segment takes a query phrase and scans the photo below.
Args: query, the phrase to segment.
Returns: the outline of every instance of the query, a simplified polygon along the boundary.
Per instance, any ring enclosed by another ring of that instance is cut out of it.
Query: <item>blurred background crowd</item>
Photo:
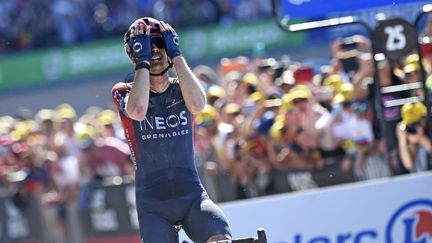
[[[206,91],[208,103],[203,111],[195,116],[195,141],[196,160],[201,179],[211,197],[218,202],[237,200],[284,192],[308,189],[326,185],[380,178],[432,169],[432,150],[425,98],[432,96],[432,48],[425,48],[424,57],[420,62],[418,53],[414,52],[398,60],[380,60],[375,74],[373,65],[370,40],[360,34],[348,37],[336,39],[328,47],[332,56],[329,64],[315,67],[284,55],[274,57],[262,52],[253,55],[219,59],[217,65],[199,65],[192,68]],[[24,206],[30,194],[35,195],[44,206],[55,209],[55,217],[64,223],[67,205],[74,203],[80,208],[88,208],[92,185],[133,181],[133,166],[117,113],[112,107],[91,106],[81,115],[71,105],[64,103],[53,109],[30,110],[20,107],[15,115],[0,116],[0,196],[12,196],[16,206]],[[176,29],[211,23],[229,25],[232,21],[270,16],[271,8],[267,1],[249,0],[175,1],[169,0],[127,1],[94,0],[90,1],[46,0],[2,1],[0,10],[0,52],[7,53],[74,43],[95,39],[115,36],[120,38],[133,19],[143,16],[151,16],[171,22]],[[423,36],[432,36],[432,20],[423,29]],[[421,65],[426,73],[426,89],[422,85]],[[380,82],[382,96],[376,96],[376,81]]]
[[[192,0],[183,1],[165,0],[134,1],[126,0],[117,1],[111,0],[74,1],[66,0],[57,0],[53,1],[45,0],[20,0],[16,1],[3,1],[0,5],[0,52],[13,52],[45,47],[50,47],[70,44],[108,37],[122,37],[125,29],[129,27],[131,21],[142,16],[151,16],[172,23],[174,28],[181,28],[201,26],[209,24],[229,25],[235,21],[248,20],[261,17],[269,17],[271,12],[270,2],[254,0],[208,0],[204,1]]]

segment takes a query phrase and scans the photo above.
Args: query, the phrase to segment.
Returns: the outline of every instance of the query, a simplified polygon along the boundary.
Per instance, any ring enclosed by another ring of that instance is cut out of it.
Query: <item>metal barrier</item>
[[[124,183],[126,184],[103,186],[102,185],[91,188],[91,196],[89,199],[87,207],[80,210],[81,222],[86,243],[110,243],[123,242],[140,243],[139,230],[135,202],[134,186],[130,183]]]
[[[63,205],[47,206],[40,203],[36,196],[32,195],[23,198],[10,196],[6,197],[0,197],[0,243],[10,243],[14,242],[25,243],[126,243],[140,243],[138,220],[135,202],[135,192],[133,182],[125,180],[119,177],[105,179],[102,183],[91,183],[82,187],[80,191],[80,195],[76,202]],[[338,166],[331,166],[321,171],[309,174],[307,181],[313,181],[316,187],[353,181],[352,174],[341,175]],[[297,171],[279,173],[274,179],[280,184],[277,191],[281,192],[285,191],[302,190],[295,187],[299,183],[305,183],[305,172]],[[234,240],[231,242],[266,242],[260,240],[265,234],[263,230],[258,229],[258,238],[254,237]],[[334,175],[337,179],[329,179],[329,174]]]

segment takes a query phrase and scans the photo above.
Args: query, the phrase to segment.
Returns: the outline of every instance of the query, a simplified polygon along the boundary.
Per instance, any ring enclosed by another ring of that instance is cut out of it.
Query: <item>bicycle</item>
[[[257,231],[257,236],[255,237],[243,238],[239,239],[225,240],[214,242],[217,243],[267,243],[267,239],[265,231],[263,228],[258,228]],[[179,234],[178,234],[182,227],[183,226],[179,223],[175,224],[173,226],[177,234],[177,239],[179,236]],[[182,243],[190,243],[190,242],[183,240]]]

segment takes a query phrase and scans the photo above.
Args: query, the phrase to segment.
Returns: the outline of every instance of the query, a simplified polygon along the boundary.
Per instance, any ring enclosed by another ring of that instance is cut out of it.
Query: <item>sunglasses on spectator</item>
[[[165,42],[163,38],[159,36],[152,36],[151,38],[151,42],[152,46],[153,44],[158,48],[165,48]]]
[[[295,104],[303,103],[304,102],[308,101],[308,99],[304,98],[296,98],[298,99],[294,99],[293,102]]]

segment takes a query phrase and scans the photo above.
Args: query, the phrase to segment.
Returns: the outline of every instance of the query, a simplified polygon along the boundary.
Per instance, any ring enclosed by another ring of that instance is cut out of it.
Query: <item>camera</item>
[[[347,51],[352,50],[357,48],[358,41],[356,37],[357,36],[350,36],[352,37],[347,37],[343,39],[341,46],[342,49]]]
[[[359,54],[358,51],[354,50],[350,50],[343,53],[342,54],[339,58],[339,59],[341,62],[344,72],[349,73],[353,71],[355,72],[356,71],[359,69],[358,54]]]
[[[341,50],[340,54],[339,59],[341,62],[344,72],[348,73],[357,71],[359,68],[359,63],[358,58],[362,55],[364,50],[362,51],[359,45],[362,41],[362,37],[358,35],[352,35],[354,36],[347,37],[342,40],[341,46]]]
[[[406,128],[405,127],[407,133],[411,134],[415,134],[417,133],[417,129],[415,125],[407,125]]]

